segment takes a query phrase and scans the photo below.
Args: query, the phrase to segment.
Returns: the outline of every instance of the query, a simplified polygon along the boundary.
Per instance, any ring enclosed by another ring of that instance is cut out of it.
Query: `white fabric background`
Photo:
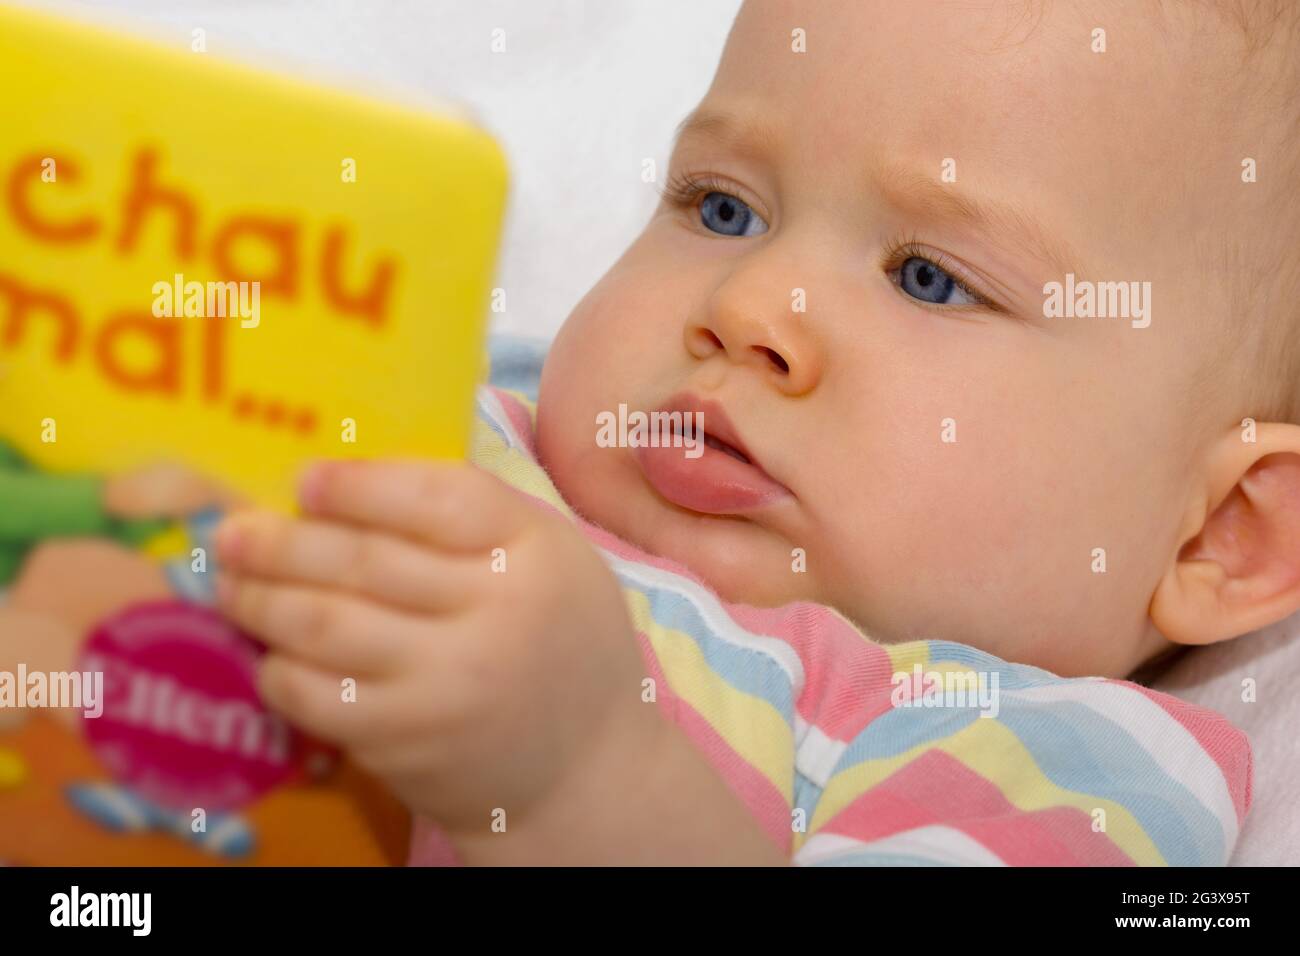
[[[512,168],[512,191],[498,281],[507,291],[508,310],[495,320],[497,330],[548,337],[640,229],[657,200],[653,187],[641,181],[642,159],[653,158],[662,173],[672,130],[705,92],[740,0],[219,0],[20,0],[151,34],[188,47],[193,28],[206,29],[208,51],[378,91],[431,95],[466,103],[504,145]],[[1300,724],[1300,615],[1261,634],[1191,653],[1157,683],[1158,688],[1219,711],[1250,735],[1256,756],[1256,802],[1233,862],[1271,865],[1300,863],[1300,817],[1294,795],[1300,787],[1300,752],[1293,729]],[[1258,703],[1241,702],[1242,679],[1258,682]],[[490,53],[492,29],[506,30],[506,53]]]
[[[1157,689],[1218,711],[1249,736],[1254,754],[1254,801],[1231,862],[1235,865],[1300,866],[1300,802],[1295,797],[1300,788],[1300,745],[1296,741],[1300,722],[1300,614],[1279,624],[1229,642],[1197,649],[1187,654],[1154,684]],[[1243,701],[1243,683],[1247,678],[1255,682],[1255,701]]]
[[[208,52],[383,95],[433,96],[466,104],[504,146],[511,168],[511,193],[497,283],[506,290],[506,313],[494,316],[494,330],[548,337],[637,234],[657,202],[654,186],[641,182],[642,159],[653,158],[662,177],[673,130],[707,89],[740,0],[16,0],[23,3],[146,34],[189,49],[192,29],[204,28]],[[505,53],[491,53],[492,30],[505,30]]]

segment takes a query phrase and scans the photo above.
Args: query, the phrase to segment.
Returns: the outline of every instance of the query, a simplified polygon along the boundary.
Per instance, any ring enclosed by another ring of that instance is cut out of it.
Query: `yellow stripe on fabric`
[[[624,592],[634,627],[647,635],[659,664],[674,693],[699,714],[736,754],[764,776],[788,804],[793,800],[793,774],[794,750],[793,731],[781,713],[766,700],[735,688],[709,666],[698,643],[686,633],[663,625],[653,619],[647,594],[625,587]]]
[[[510,447],[502,437],[488,424],[481,420],[475,420],[470,460],[473,464],[498,477],[513,487],[554,507],[568,517],[572,518],[572,511],[560,495],[544,469],[522,450]]]
[[[915,664],[920,664],[924,666],[930,663],[930,653],[931,641],[920,640],[897,644],[887,645],[882,645],[888,654],[894,675],[901,672],[910,674]]]
[[[995,719],[976,718],[971,724],[944,740],[927,742],[894,757],[868,760],[842,771],[829,781],[818,804],[809,831],[814,832],[860,796],[927,751],[938,748],[997,787],[1008,801],[1019,810],[1027,812],[1062,806],[1074,807],[1089,815],[1098,807],[1106,812],[1106,836],[1139,865],[1165,865],[1165,861],[1154,843],[1131,813],[1120,803],[1059,787],[1045,776],[1015,733]]]

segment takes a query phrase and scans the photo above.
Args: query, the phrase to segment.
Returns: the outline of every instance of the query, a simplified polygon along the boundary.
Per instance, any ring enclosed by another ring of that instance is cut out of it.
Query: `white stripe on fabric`
[[[800,726],[795,759],[796,770],[812,782],[824,788],[832,776],[838,763],[850,743],[834,739],[828,736],[816,725],[810,724],[801,717],[796,717]]]
[[[693,605],[712,632],[727,643],[765,654],[780,666],[792,684],[792,699],[797,700],[803,689],[805,677],[802,661],[789,644],[777,638],[750,632],[733,620],[726,612],[715,595],[694,582],[674,573],[646,564],[631,561],[600,547],[601,554],[624,575],[643,587],[663,589],[681,596]]]
[[[793,857],[797,865],[811,865],[822,864],[860,853],[872,853],[921,857],[934,863],[964,866],[1005,866],[1004,861],[982,844],[960,830],[940,825],[928,825],[888,836],[874,841],[864,842],[837,833],[819,833],[811,837]]]
[[[483,406],[485,414],[500,428],[506,433],[507,445],[513,449],[527,449],[527,443],[523,441],[513,426],[510,418],[497,396],[490,388],[484,387],[480,389],[478,399]]]
[[[1236,810],[1222,770],[1192,733],[1157,703],[1138,690],[1100,679],[1088,679],[1000,693],[1009,697],[1037,702],[1066,700],[1081,703],[1115,722],[1136,739],[1157,766],[1189,790],[1197,800],[1219,819],[1225,838],[1225,848],[1229,850],[1235,845],[1239,828]]]

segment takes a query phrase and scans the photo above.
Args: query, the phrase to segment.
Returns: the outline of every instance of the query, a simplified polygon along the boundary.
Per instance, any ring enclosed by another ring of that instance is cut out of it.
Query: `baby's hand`
[[[182,465],[164,462],[151,465],[108,478],[103,489],[103,504],[105,513],[120,519],[179,518],[199,512],[209,507],[228,506],[238,503],[236,496],[222,486]]]
[[[308,732],[340,744],[359,764],[384,779],[411,808],[435,819],[467,855],[504,811],[507,828],[528,827],[533,819],[559,820],[583,809],[572,805],[594,777],[635,776],[634,761],[649,757],[664,722],[639,696],[644,667],[617,581],[598,554],[568,521],[533,504],[494,477],[464,464],[338,462],[314,468],[302,485],[304,519],[253,511],[227,519],[216,537],[223,570],[219,591],[222,609],[271,648],[259,672],[261,691],[268,704]],[[346,679],[355,679],[355,701],[350,703]]]

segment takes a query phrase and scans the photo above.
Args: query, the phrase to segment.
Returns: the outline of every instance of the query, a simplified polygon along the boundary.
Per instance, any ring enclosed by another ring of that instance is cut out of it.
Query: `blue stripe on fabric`
[[[969,646],[948,641],[928,640],[930,663],[922,665],[923,670],[937,669],[940,665],[955,664],[972,671],[988,673],[998,672],[999,689],[1008,691],[1064,683],[1068,680],[1081,680],[1063,678],[1048,671],[1028,665],[1011,663],[988,653]]]
[[[737,690],[766,701],[793,727],[794,695],[791,681],[784,668],[770,655],[759,649],[738,646],[721,638],[706,621],[694,603],[684,596],[658,585],[648,585],[614,567],[615,572],[622,584],[646,595],[651,616],[659,625],[682,632],[695,642],[712,671]]]
[[[547,340],[499,333],[491,336],[488,341],[489,359],[489,381],[493,386],[523,393],[533,402],[537,401],[541,371],[551,343]]]
[[[1116,802],[1132,813],[1169,865],[1219,865],[1227,859],[1220,819],[1183,785],[1161,768],[1147,750],[1120,724],[1075,701],[1021,703],[1012,699],[999,718],[1024,744],[1044,775],[1059,787]]]

